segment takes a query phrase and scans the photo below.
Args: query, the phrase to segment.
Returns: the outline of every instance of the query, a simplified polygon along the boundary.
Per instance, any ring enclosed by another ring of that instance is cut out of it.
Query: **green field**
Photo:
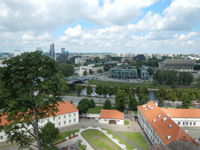
[[[86,146],[85,145],[81,145],[81,140],[78,140],[78,146],[81,150],[85,150],[86,148]]]
[[[71,131],[60,133],[59,132],[58,138],[52,143],[54,144],[59,142],[65,139],[66,135],[67,136],[71,137],[72,132],[74,136],[76,132],[79,132],[79,129],[76,130]]]
[[[124,125],[129,125],[130,124],[129,121],[125,120],[124,123]]]
[[[140,86],[141,87],[146,87],[150,89],[159,89],[163,87],[167,88],[171,88],[171,86],[169,85],[165,85],[157,84],[157,86],[156,86],[152,83],[126,83],[116,82],[106,81],[92,80],[88,80],[88,83],[91,85],[101,85],[112,86],[123,87],[127,86],[131,88],[132,86],[132,88],[136,88]],[[178,88],[184,88],[182,89],[189,88],[197,88],[197,85],[196,84],[192,84],[188,86],[180,86],[179,84]]]
[[[86,130],[81,133],[81,134],[85,140],[86,140],[90,139],[92,140],[87,141],[89,142],[97,147],[101,149],[112,150],[112,149],[114,150],[114,147],[111,146],[107,143],[100,139],[101,138],[107,141],[108,142],[113,145],[119,150],[123,150],[109,138],[103,133],[102,132],[95,129],[88,129],[90,130]],[[100,138],[99,138],[95,136],[99,136]],[[92,137],[93,138],[95,139],[91,139]]]
[[[145,150],[148,149],[148,146],[145,141],[143,137],[140,132],[120,132],[120,134],[121,134],[133,142],[137,145],[141,147],[141,148]]]
[[[95,108],[88,108],[90,109],[86,112],[89,113],[100,114],[101,109],[103,109],[103,106],[95,106]],[[111,107],[111,109],[115,110],[117,108],[115,107]]]
[[[134,115],[138,115],[138,111],[133,111]]]

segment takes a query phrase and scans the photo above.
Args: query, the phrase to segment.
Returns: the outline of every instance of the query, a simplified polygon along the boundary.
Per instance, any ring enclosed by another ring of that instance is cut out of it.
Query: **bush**
[[[90,104],[89,102],[90,108],[94,108],[95,107],[95,103],[93,99],[90,99]]]
[[[104,104],[103,107],[105,109],[111,109],[111,101],[108,99],[107,99]]]
[[[71,100],[70,103],[73,104],[73,100]]]
[[[172,89],[177,88],[178,88],[178,85],[175,81],[172,85]]]

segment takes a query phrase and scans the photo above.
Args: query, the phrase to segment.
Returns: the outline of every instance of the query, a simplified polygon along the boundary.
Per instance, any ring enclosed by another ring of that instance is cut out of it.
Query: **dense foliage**
[[[111,102],[108,98],[104,103],[103,108],[106,109],[111,109]]]
[[[64,63],[60,63],[62,64],[59,64],[58,69],[58,71],[60,71],[62,75],[66,77],[67,76],[71,76],[74,72],[74,67],[72,65]]]

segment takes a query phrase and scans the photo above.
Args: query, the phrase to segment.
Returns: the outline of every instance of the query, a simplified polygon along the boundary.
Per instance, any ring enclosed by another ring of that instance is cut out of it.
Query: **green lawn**
[[[139,146],[143,149],[145,150],[148,149],[148,146],[145,141],[143,137],[140,132],[120,132],[120,134],[121,134],[133,142]]]
[[[125,125],[129,125],[130,124],[129,121],[125,120],[124,123]]]
[[[107,130],[108,135],[109,134],[112,134],[114,139],[118,139],[120,144],[125,144],[127,149],[127,150],[131,150],[135,149],[135,147],[125,140],[112,131],[108,129],[104,129],[102,130]]]
[[[85,145],[81,145],[81,140],[78,140],[78,146],[81,150],[85,150],[86,148],[86,146]]]
[[[138,111],[133,111],[134,115],[138,115]]]
[[[95,106],[95,108],[88,108],[90,109],[86,112],[89,113],[100,114],[101,109],[103,109],[103,106]],[[111,107],[111,109],[115,110],[117,108],[115,107]]]
[[[71,133],[73,133],[74,136],[76,132],[79,132],[79,129],[76,130],[70,131],[61,133],[57,136],[59,137],[52,143],[54,144],[61,141],[65,139],[66,135],[67,136],[71,137]]]
[[[81,134],[83,137],[84,138],[87,140],[94,137],[95,136],[99,136],[110,143],[115,145],[115,147],[119,150],[123,150],[109,138],[103,133],[102,132],[95,129],[88,129],[90,130],[86,130],[81,133]],[[89,142],[97,147],[101,149],[105,149],[103,148],[110,150],[111,148],[107,143],[98,138],[95,138],[89,141]]]
[[[9,144],[0,146],[0,148],[6,147],[18,144],[16,143],[12,143],[14,144]]]

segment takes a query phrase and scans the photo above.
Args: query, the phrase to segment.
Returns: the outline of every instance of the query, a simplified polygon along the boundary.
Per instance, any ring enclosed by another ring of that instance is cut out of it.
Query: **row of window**
[[[64,121],[63,123],[65,126],[66,122],[66,121]],[[58,125],[61,126],[61,122],[59,122]],[[69,125],[71,122],[71,120],[69,120]],[[76,119],[74,119],[74,122],[76,122]]]
[[[104,121],[107,121],[107,119],[104,119]],[[117,120],[117,122],[120,122],[120,120]]]
[[[190,125],[190,126],[194,125],[195,127],[196,123],[197,122],[178,122],[178,125]]]

